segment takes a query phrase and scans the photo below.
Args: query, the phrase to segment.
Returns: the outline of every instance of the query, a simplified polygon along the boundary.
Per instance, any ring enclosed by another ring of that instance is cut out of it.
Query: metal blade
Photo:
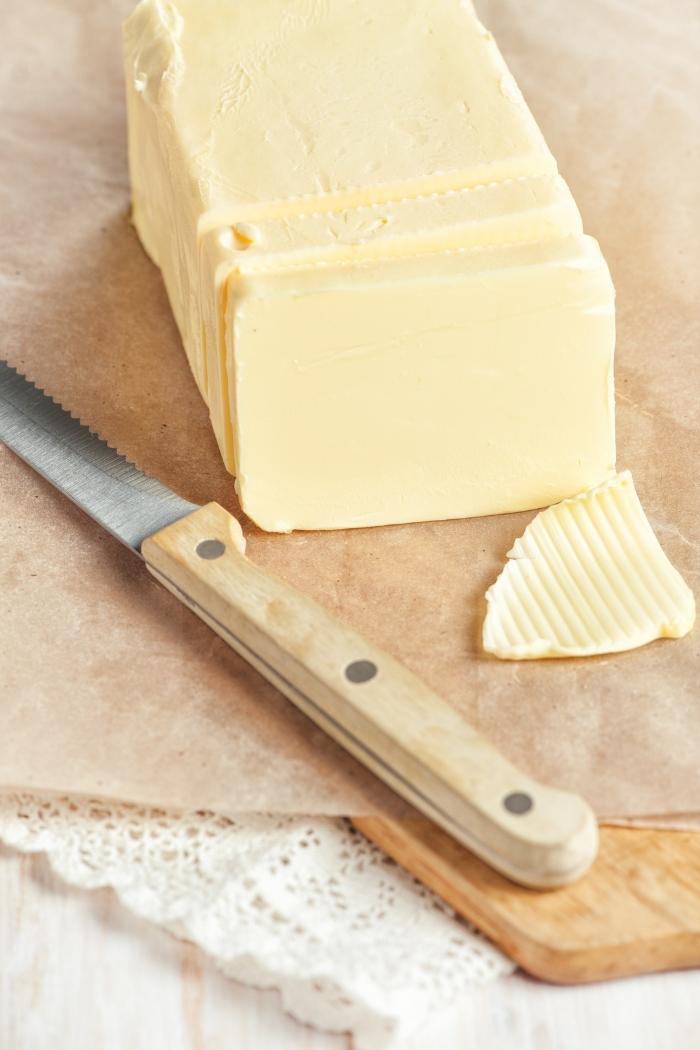
[[[4,361],[0,361],[0,439],[31,466],[123,543],[138,552],[145,538],[197,509],[197,505],[182,499],[157,480],[147,476],[46,394]]]

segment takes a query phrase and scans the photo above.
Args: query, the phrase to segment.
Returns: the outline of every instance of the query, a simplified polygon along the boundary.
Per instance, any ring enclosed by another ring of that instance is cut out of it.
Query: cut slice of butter
[[[662,637],[681,637],[691,630],[696,615],[693,594],[664,553],[644,513],[628,470],[599,486],[538,513],[508,554],[510,560],[486,595],[487,613],[483,630],[483,649],[503,659],[527,659],[592,655],[632,649]]]
[[[458,517],[540,507],[601,481],[613,473],[615,458],[613,386],[614,292],[598,243],[584,235],[577,207],[497,47],[466,0],[167,0],[142,0],[124,26],[133,218],[144,246],[161,269],[186,351],[245,512],[266,530],[338,528]]]

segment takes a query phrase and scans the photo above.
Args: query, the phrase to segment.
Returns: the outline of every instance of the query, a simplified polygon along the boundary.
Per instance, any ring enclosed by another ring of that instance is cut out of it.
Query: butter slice
[[[597,242],[584,235],[577,207],[491,36],[462,0],[142,0],[124,25],[133,219],[145,248],[160,267],[191,367],[209,411],[226,467],[234,474],[243,510],[265,530],[326,529],[471,516],[543,506],[610,477],[615,463],[613,388],[614,291]]]
[[[487,612],[483,630],[483,649],[503,659],[582,656],[633,649],[661,637],[681,637],[691,630],[696,615],[693,594],[664,553],[644,513],[628,470],[597,487],[540,512],[516,541],[501,575],[486,594]]]

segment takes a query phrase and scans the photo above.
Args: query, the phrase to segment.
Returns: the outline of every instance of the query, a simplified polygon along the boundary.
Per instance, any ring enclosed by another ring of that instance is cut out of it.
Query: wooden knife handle
[[[591,864],[597,851],[597,827],[592,811],[580,797],[542,785],[518,770],[462,719],[456,711],[399,662],[332,617],[317,604],[254,565],[244,555],[244,543],[238,521],[213,502],[148,538],[142,545],[143,556],[152,574],[318,725],[398,793],[497,870],[524,885],[543,888],[567,884],[581,875]]]

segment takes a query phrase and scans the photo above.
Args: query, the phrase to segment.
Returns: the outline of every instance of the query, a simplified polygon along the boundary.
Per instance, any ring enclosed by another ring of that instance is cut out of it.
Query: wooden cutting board
[[[354,819],[355,826],[483,932],[528,973],[554,983],[581,983],[631,975],[700,965],[700,832],[601,827],[600,853],[592,869],[583,879],[568,887],[546,891],[528,890],[502,877],[426,819],[418,816],[398,823],[375,817]]]

